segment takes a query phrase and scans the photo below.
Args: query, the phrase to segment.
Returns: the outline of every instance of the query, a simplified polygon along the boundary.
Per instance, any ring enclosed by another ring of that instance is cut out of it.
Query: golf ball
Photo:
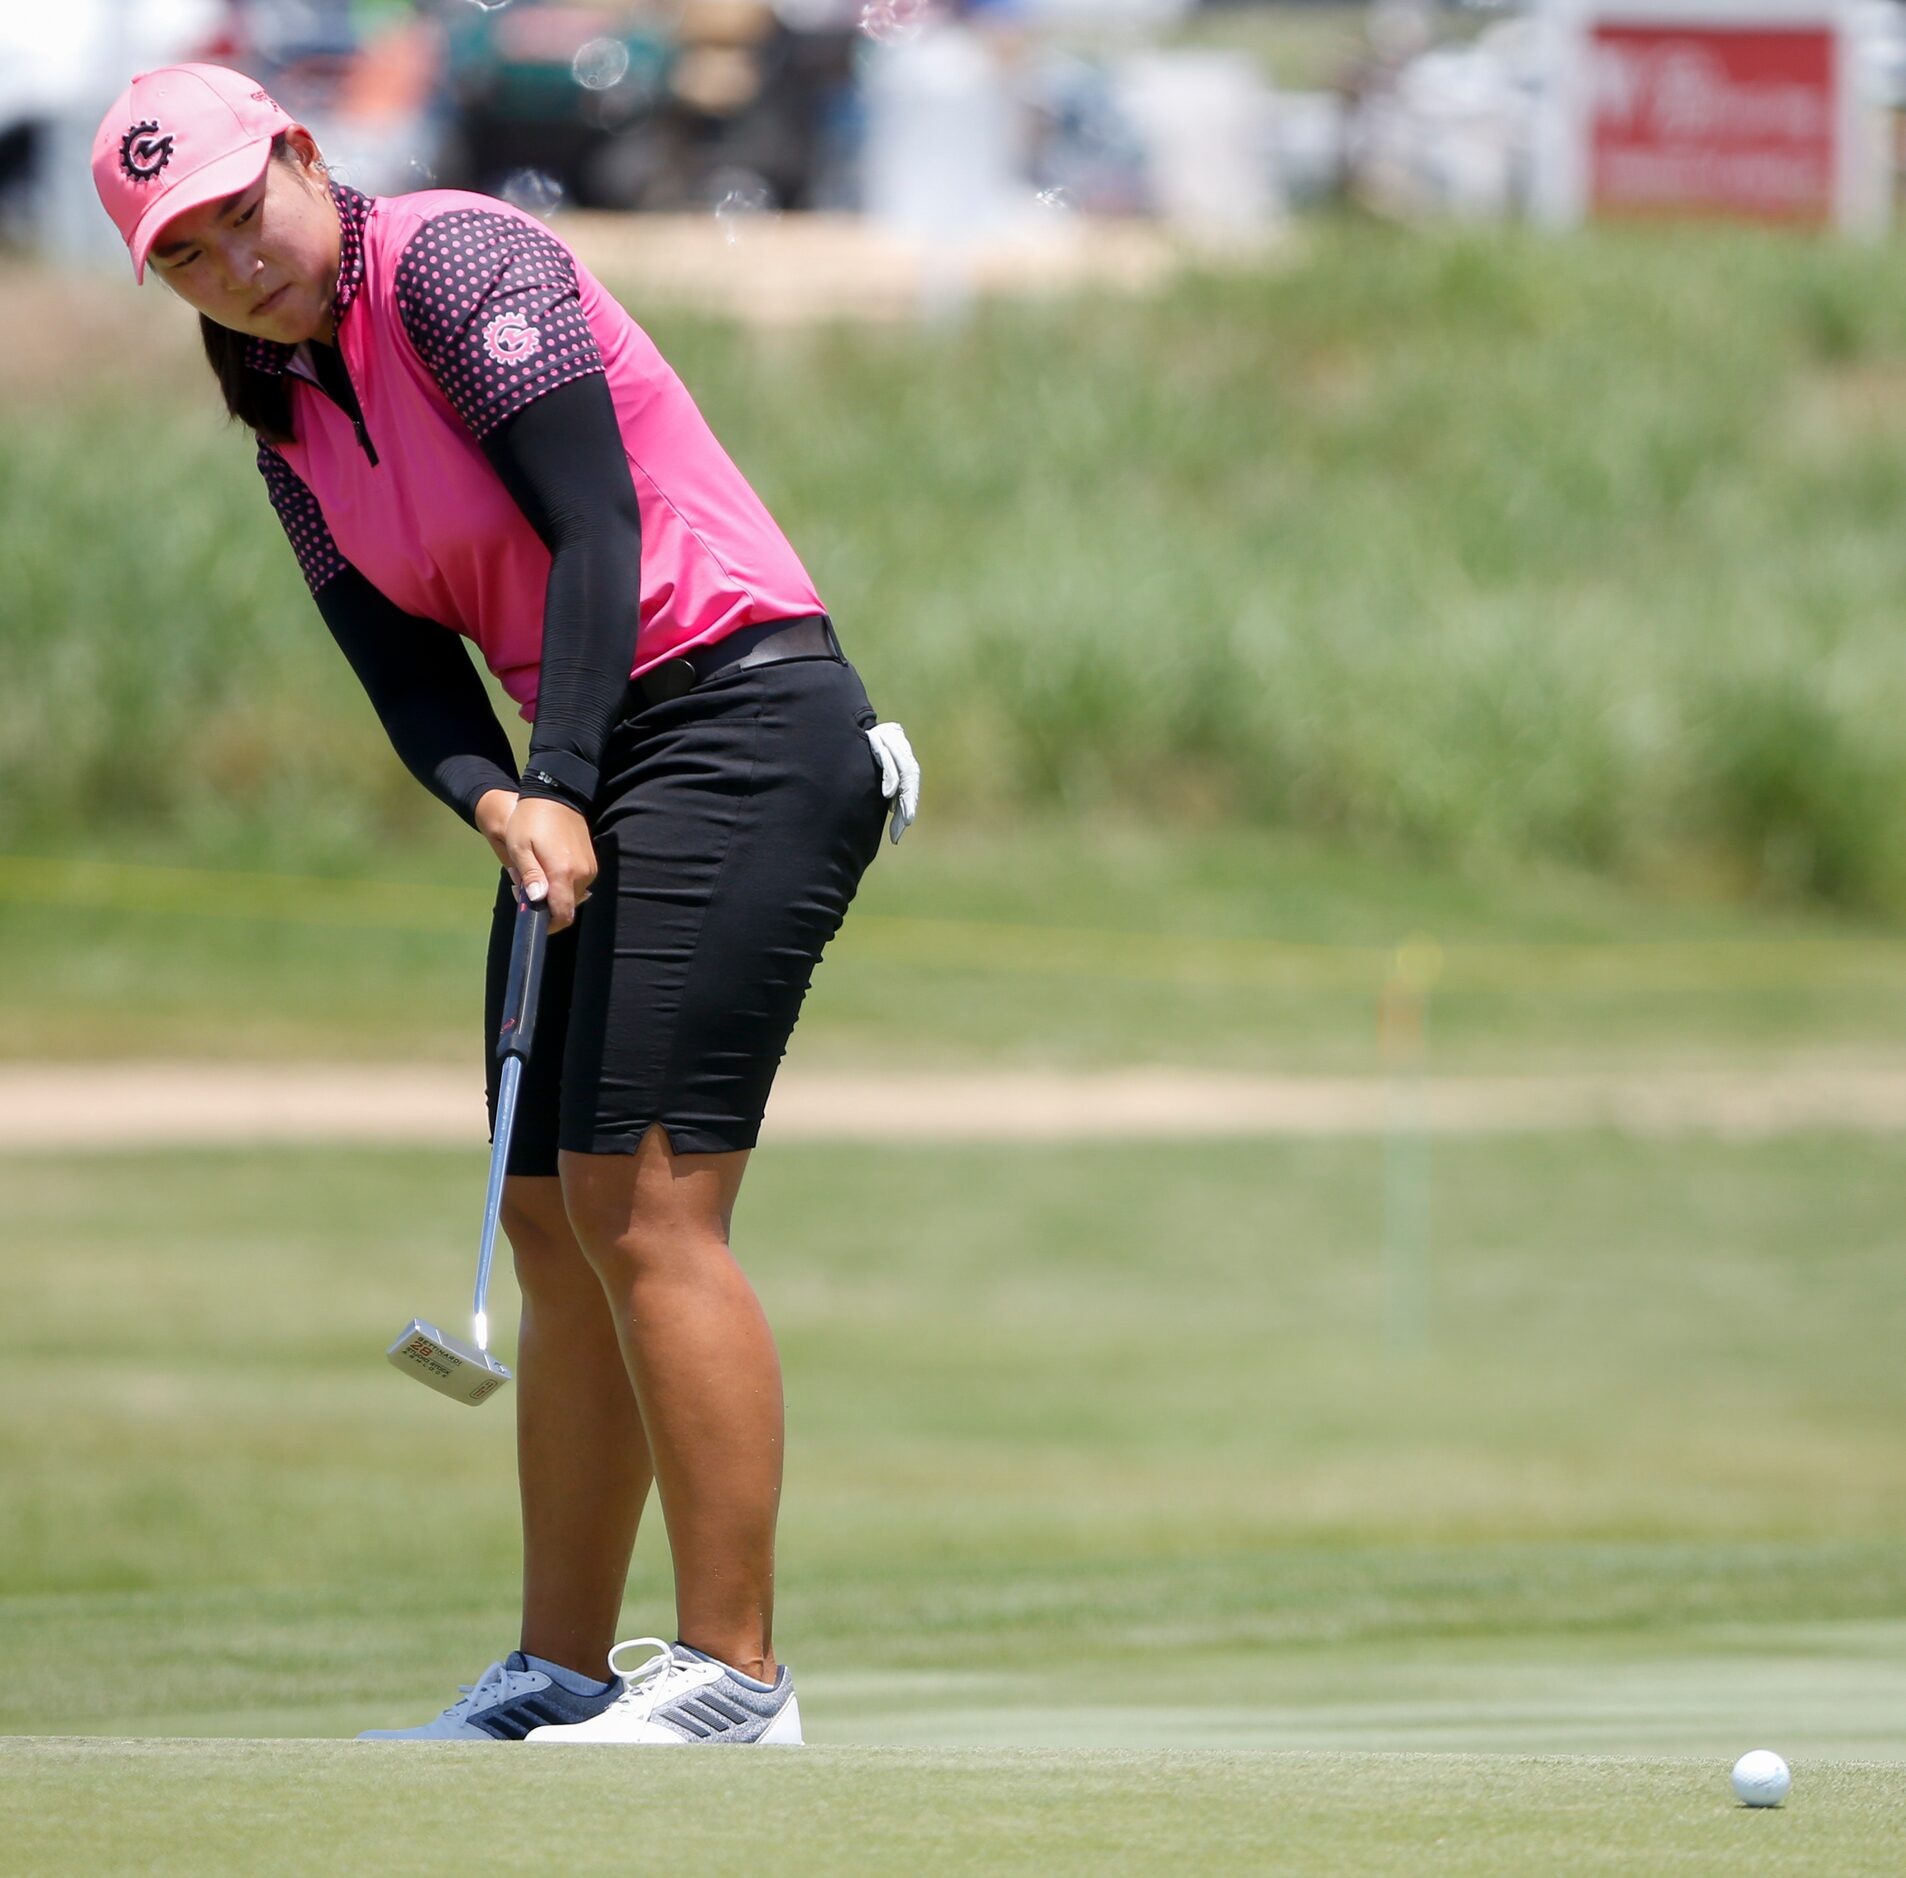
[[[1741,1756],[1732,1770],[1733,1789],[1742,1802],[1751,1807],[1776,1807],[1786,1798],[1791,1786],[1791,1774],[1785,1761],[1776,1753],[1764,1749],[1751,1751]]]

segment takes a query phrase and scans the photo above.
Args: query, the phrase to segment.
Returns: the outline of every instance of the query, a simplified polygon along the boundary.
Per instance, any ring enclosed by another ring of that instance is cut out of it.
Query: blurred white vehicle
[[[1497,219],[1519,212],[1527,203],[1537,112],[1543,88],[1540,43],[1534,21],[1520,17],[1491,24],[1472,43],[1428,49],[1403,65],[1390,82],[1367,93],[1357,110],[1351,134],[1352,163],[1360,193],[1375,207],[1399,215]]]
[[[1862,81],[1869,98],[1892,109],[1906,108],[1906,7],[1895,0],[1862,0],[1855,13],[1855,31]]]

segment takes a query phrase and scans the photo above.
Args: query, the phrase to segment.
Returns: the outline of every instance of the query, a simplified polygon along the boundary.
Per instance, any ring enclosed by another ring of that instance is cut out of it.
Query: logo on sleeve
[[[172,158],[174,143],[172,134],[163,132],[158,120],[145,120],[131,125],[122,139],[119,153],[122,170],[131,181],[143,183],[155,179]]]
[[[519,312],[507,312],[495,316],[484,327],[484,343],[491,357],[500,364],[515,364],[527,359],[539,349],[542,343],[540,331]]]

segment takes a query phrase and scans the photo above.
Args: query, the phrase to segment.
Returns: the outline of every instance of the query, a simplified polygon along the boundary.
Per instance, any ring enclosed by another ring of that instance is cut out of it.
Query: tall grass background
[[[1906,894],[1906,250],[1713,231],[1423,236],[1348,221],[1306,228],[1290,252],[1253,275],[1189,276],[1159,298],[985,308],[957,332],[824,330],[765,339],[681,316],[647,319],[639,281],[609,283],[654,333],[805,558],[882,712],[905,721],[923,760],[931,815],[987,819],[1030,807],[1302,828],[1350,843],[1489,868],[1539,857],[1684,889],[1814,899],[1896,916]],[[344,842],[400,837],[443,813],[399,770],[305,591],[239,432],[221,427],[209,376],[180,369],[147,383],[78,371],[15,400],[0,453],[0,625],[14,679],[0,694],[0,841],[13,844],[264,825]]]

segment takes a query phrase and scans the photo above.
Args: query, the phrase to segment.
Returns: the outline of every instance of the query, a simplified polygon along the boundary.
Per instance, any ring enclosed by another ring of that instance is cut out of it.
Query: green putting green
[[[464,1291],[483,1157],[470,1153],[203,1153],[7,1163],[12,1292],[0,1386],[0,1654],[8,1871],[149,1869],[247,1869],[251,1836],[279,1821],[287,1854],[372,1870],[413,1806],[412,1870],[449,1869],[486,1828],[524,1848],[540,1807],[574,1837],[569,1870],[605,1868],[659,1820],[682,1851],[764,1845],[781,1821],[799,1869],[853,1866],[856,1843],[913,1869],[1152,1868],[1172,1855],[1280,1848],[1290,1870],[1868,1870],[1899,1814],[1906,1750],[1906,1551],[1897,1481],[1906,1285],[1895,1253],[1906,1179],[1887,1140],[1816,1132],[1750,1143],[1581,1134],[1434,1143],[1421,1349],[1386,1348],[1381,1142],[1118,1144],[1018,1150],[787,1148],[762,1153],[743,1192],[735,1240],[779,1331],[791,1417],[775,1640],[799,1677],[812,1756],[644,1772],[637,1805],[621,1769],[365,1752],[336,1738],[428,1715],[511,1641],[516,1557],[510,1413],[464,1411],[404,1383],[381,1361],[391,1322]],[[1773,1819],[1733,1811],[1726,1767],[1753,1745],[1795,1762],[1794,1799]],[[624,1634],[670,1633],[668,1562],[652,1507],[624,1607]]]
[[[1906,1771],[1852,1763],[1801,1764],[1786,1807],[1754,1812],[1735,1804],[1722,1769],[1690,1761],[1500,1756],[1138,1751],[810,1749],[788,1754],[638,1757],[610,1747],[542,1753],[473,1744],[400,1749],[285,1741],[63,1742],[23,1743],[0,1752],[0,1821],[17,1878],[84,1871],[333,1873],[338,1871],[449,1874],[517,1860],[576,1875],[758,1863],[792,1874],[891,1871],[972,1874],[1193,1869],[1361,1874],[1699,1873],[1738,1878],[1806,1870],[1848,1878],[1897,1873],[1897,1845],[1906,1825]]]

